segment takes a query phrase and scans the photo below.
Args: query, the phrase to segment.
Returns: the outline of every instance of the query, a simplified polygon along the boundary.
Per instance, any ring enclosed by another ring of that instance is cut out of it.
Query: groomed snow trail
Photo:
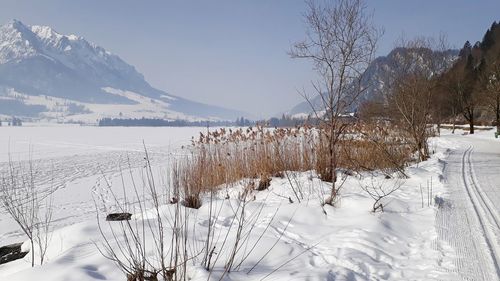
[[[445,202],[438,211],[436,222],[439,236],[456,250],[454,259],[455,267],[454,271],[464,280],[500,280],[500,218],[499,214],[500,202],[500,143],[471,137],[455,136],[445,136],[460,142],[462,146],[452,152],[446,162],[445,173],[446,185],[448,193]]]

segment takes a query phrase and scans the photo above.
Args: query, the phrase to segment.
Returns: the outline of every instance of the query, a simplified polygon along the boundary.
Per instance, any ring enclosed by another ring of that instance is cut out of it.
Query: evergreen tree
[[[466,41],[462,49],[460,50],[459,57],[464,58],[464,59],[468,57],[471,53],[472,47],[469,41]]]
[[[489,48],[494,45],[493,31],[489,29],[485,34],[481,43],[481,47],[484,51],[485,50]]]

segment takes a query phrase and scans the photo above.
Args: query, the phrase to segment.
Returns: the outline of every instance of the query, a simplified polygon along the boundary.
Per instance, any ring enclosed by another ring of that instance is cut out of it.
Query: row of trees
[[[234,125],[233,122],[227,121],[198,121],[176,120],[167,120],[155,118],[143,118],[145,117],[139,119],[135,118],[104,118],[99,120],[98,126],[120,126],[127,127],[131,126],[160,127],[185,127],[189,126],[196,127],[204,127],[211,126],[209,127],[220,126],[230,126]]]
[[[398,129],[401,138],[412,147],[418,157],[417,161],[425,161],[429,156],[428,139],[434,132],[432,124],[437,124],[438,132],[441,123],[450,121],[455,124],[459,119],[465,119],[470,125],[470,134],[474,133],[474,124],[478,116],[488,109],[494,113],[497,129],[500,123],[500,29],[495,22],[482,40],[472,47],[468,42],[455,60],[449,56],[450,52],[444,35],[437,39],[426,38],[402,39],[397,45],[408,51],[399,56],[393,74],[384,88],[383,99],[364,102],[360,108],[360,116],[363,121]],[[306,39],[293,45],[290,54],[292,58],[306,59],[312,62],[319,78],[312,83],[316,95],[321,98],[321,110],[317,110],[309,98],[309,93],[301,93],[310,104],[318,123],[319,131],[328,141],[328,146],[332,187],[329,203],[335,204],[342,184],[336,181],[340,166],[339,151],[340,144],[352,131],[355,122],[346,122],[345,115],[356,107],[360,97],[372,86],[362,82],[367,68],[372,61],[377,42],[383,32],[372,25],[372,16],[366,12],[366,6],[363,0],[342,0],[330,2],[311,1],[308,2],[309,9],[305,16],[307,26]]]
[[[441,109],[443,115],[451,117],[455,122],[457,115],[461,115],[469,124],[469,133],[474,134],[474,125],[480,117],[486,117],[487,120],[493,119],[494,123],[497,127],[497,132],[500,132],[500,25],[494,21],[491,27],[484,36],[482,41],[477,43],[473,46],[467,41],[462,49],[456,62],[451,69],[438,78],[441,86],[437,95],[443,105]]]
[[[11,121],[7,121],[8,126],[22,126],[22,120],[16,117],[12,117]],[[2,126],[2,122],[0,119],[0,126]]]

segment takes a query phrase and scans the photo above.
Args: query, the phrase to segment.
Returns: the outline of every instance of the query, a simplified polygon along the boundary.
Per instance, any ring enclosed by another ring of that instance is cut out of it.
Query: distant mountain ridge
[[[358,105],[365,101],[377,99],[383,99],[383,94],[390,82],[390,78],[395,76],[395,75],[402,66],[401,63],[402,59],[401,58],[405,56],[414,56],[427,57],[422,55],[422,52],[430,50],[426,49],[418,49],[396,48],[386,56],[381,56],[377,58],[369,65],[364,74],[362,81],[362,87],[367,89],[366,90],[363,95],[359,97]],[[293,116],[306,116],[312,113],[311,103],[317,111],[322,111],[322,102],[321,97],[318,95],[311,98],[310,103],[306,101],[302,102],[291,109],[288,113]],[[436,57],[442,60],[447,67],[447,68],[451,67],[458,56],[458,50],[448,50],[443,52],[435,52]],[[423,61],[418,67],[426,67],[427,62]]]
[[[83,38],[75,35],[63,35],[46,26],[28,26],[17,20],[13,20],[0,27],[0,99],[0,104],[4,101],[14,99],[29,106],[40,102],[39,97],[35,103],[33,96],[51,97],[59,103],[75,103],[85,107],[96,115],[114,117],[104,112],[93,112],[98,108],[93,104],[109,104],[130,105],[124,112],[119,112],[126,115],[130,109],[135,113],[131,117],[141,117],[138,111],[149,112],[145,117],[151,117],[151,110],[159,111],[156,117],[163,117],[173,119],[184,117],[189,119],[204,118],[233,120],[240,116],[249,115],[242,112],[204,104],[192,101],[176,96],[168,94],[152,87],[134,67],[128,64],[119,57],[94,44],[87,41]],[[142,101],[139,96],[148,98],[151,103],[155,103],[155,108],[149,109],[145,106],[138,106]],[[46,104],[42,102],[38,105],[46,106],[49,113],[54,109],[54,102]],[[0,106],[0,114],[2,114],[2,106]]]

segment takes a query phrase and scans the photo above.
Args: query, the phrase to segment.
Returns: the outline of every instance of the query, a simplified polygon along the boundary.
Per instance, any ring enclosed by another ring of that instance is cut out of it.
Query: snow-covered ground
[[[268,190],[253,193],[245,214],[250,218],[259,215],[247,230],[252,229],[248,241],[260,241],[239,269],[224,276],[223,280],[461,280],[495,280],[495,257],[498,253],[498,220],[498,193],[494,191],[495,176],[493,171],[498,170],[499,158],[487,158],[490,148],[500,143],[483,138],[492,138],[493,132],[481,132],[476,136],[453,136],[445,130],[444,137],[431,139],[432,159],[408,168],[408,180],[386,179],[380,174],[347,177],[339,207],[320,206],[321,197],[328,193],[328,185],[319,181],[312,172],[290,174],[292,179],[274,177]],[[5,162],[10,152],[14,159],[28,159],[31,146],[33,158],[42,160],[40,164],[45,175],[55,171],[61,187],[55,193],[55,230],[51,241],[46,264],[31,269],[29,257],[0,266],[0,280],[125,280],[124,276],[115,265],[100,254],[95,244],[102,240],[97,224],[92,194],[96,194],[104,177],[115,187],[121,189],[120,170],[131,162],[134,173],[139,173],[144,165],[142,139],[146,144],[151,154],[154,172],[159,182],[169,159],[201,129],[197,128],[108,128],[69,126],[0,128],[0,161]],[[220,191],[213,203],[223,210],[215,217],[217,233],[231,232],[227,240],[233,239],[237,228],[230,223],[236,215],[236,195],[244,189],[241,184]],[[360,187],[373,181],[389,186],[402,183],[401,188],[384,201],[384,213],[370,213],[373,201]],[[195,248],[203,248],[203,236],[207,232],[209,213],[208,203],[194,211],[190,221],[197,230],[189,234]],[[0,245],[26,240],[3,211],[0,215]],[[455,155],[463,156],[469,145],[474,146],[471,171],[486,159],[480,173],[455,173],[453,169],[464,170]],[[221,239],[216,242],[216,255],[221,257],[210,280],[220,280],[224,266],[224,257],[230,249]],[[199,260],[193,259],[189,264],[190,280],[208,280],[208,273],[201,268]],[[475,195],[468,198],[463,195],[471,185],[466,183],[461,191],[453,181],[471,182],[469,175],[479,179],[482,190],[476,185]],[[458,200],[463,200],[463,210],[478,221],[468,229],[463,229],[469,223],[458,212]],[[289,183],[303,192],[302,200],[297,201]],[[427,187],[432,186],[432,197],[429,204]],[[468,237],[461,234],[457,229],[472,232]],[[126,188],[130,189],[130,182],[125,181]],[[483,196],[489,198],[476,203]],[[173,205],[162,207],[168,211]],[[136,220],[142,216],[136,212]]]
[[[30,147],[33,159],[48,159],[86,154],[98,156],[107,153],[120,152],[124,154],[128,152],[144,152],[143,142],[151,152],[170,152],[184,145],[189,144],[192,136],[197,137],[200,131],[206,132],[206,128],[162,127],[137,127],[133,128],[68,125],[48,124],[41,126],[37,123],[24,123],[22,127],[10,127],[6,126],[0,127],[0,163],[8,160],[9,150],[14,160],[25,160],[29,158]]]
[[[47,110],[39,114],[35,119],[53,122],[68,122],[73,123],[96,124],[100,119],[107,118],[154,118],[170,120],[186,120],[190,121],[205,120],[207,118],[202,118],[175,111],[169,108],[170,104],[164,100],[147,97],[131,91],[125,91],[105,86],[102,90],[107,93],[125,98],[133,102],[132,104],[124,104],[116,103],[104,104],[84,102],[63,98],[48,96],[27,95],[16,91],[12,88],[8,88],[2,92],[0,88],[0,100],[19,101],[26,105],[37,106],[44,106]],[[162,98],[171,101],[176,101],[174,97],[163,95]],[[10,120],[11,116],[0,116],[1,119]],[[77,107],[76,112],[72,112],[72,109]],[[219,118],[214,117],[213,120],[219,120]]]
[[[41,174],[36,177],[40,189],[45,189],[51,186],[58,189],[54,194],[54,203],[57,207],[55,227],[60,227],[82,221],[94,217],[94,206],[91,195],[92,190],[103,176],[115,178],[121,169],[144,167],[144,143],[147,148],[153,165],[159,170],[167,166],[169,159],[181,150],[181,146],[189,144],[192,136],[198,135],[204,128],[173,128],[159,127],[155,128],[145,127],[130,128],[114,127],[110,128],[73,125],[44,125],[34,124],[26,124],[22,127],[0,127],[0,171],[4,169],[9,157],[15,162],[33,159],[35,170]],[[0,210],[0,240],[2,245],[18,241],[22,235],[15,224],[5,216],[4,212]]]
[[[437,227],[440,239],[444,240],[455,249],[454,256],[454,267],[453,272],[457,273],[461,280],[500,280],[500,169],[500,139],[494,139],[494,130],[478,131],[473,135],[462,136],[461,131],[457,131],[455,136],[446,131],[443,139],[455,143],[454,148],[446,161],[447,165],[445,170],[446,188],[443,207],[439,209],[437,216]]]

